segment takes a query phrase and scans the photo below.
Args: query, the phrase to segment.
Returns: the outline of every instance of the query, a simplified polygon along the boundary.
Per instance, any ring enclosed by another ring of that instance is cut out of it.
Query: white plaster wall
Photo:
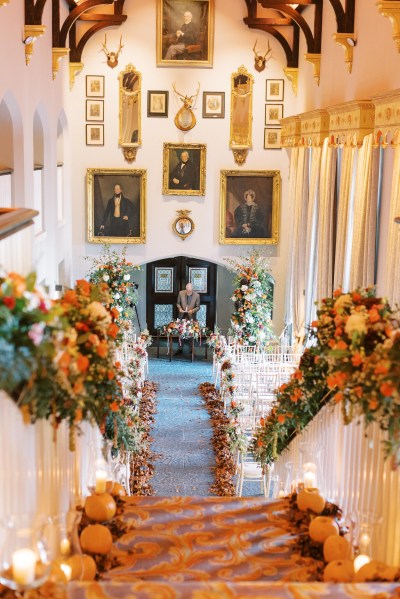
[[[66,61],[60,64],[60,72],[55,81],[52,77],[51,39],[51,2],[47,2],[43,15],[43,23],[46,27],[45,34],[36,41],[29,66],[25,64],[25,47],[22,42],[24,22],[24,0],[18,0],[0,8],[0,103],[3,99],[11,115],[13,136],[14,163],[13,188],[13,205],[21,207],[33,207],[33,170],[34,154],[33,123],[36,110],[43,128],[44,188],[44,217],[45,231],[34,239],[33,267],[38,271],[38,280],[43,281],[54,289],[54,284],[58,282],[58,262],[60,257],[66,261],[70,270],[71,259],[70,218],[62,223],[57,223],[56,178],[57,152],[57,122],[63,110],[65,88],[68,88],[68,66]],[[64,117],[65,134],[67,139],[67,124]],[[70,153],[66,152],[66,163]],[[4,268],[8,268],[7,263],[3,263]],[[70,204],[69,197],[66,204]]]
[[[224,169],[251,170],[280,170],[282,175],[281,238],[277,247],[258,246],[262,252],[271,254],[271,267],[276,280],[276,328],[279,333],[282,329],[288,240],[284,230],[290,208],[284,200],[287,195],[288,161],[286,151],[263,150],[265,92],[266,78],[284,78],[281,68],[283,52],[278,44],[271,40],[274,58],[268,63],[268,70],[258,74],[254,68],[253,46],[256,39],[261,50],[267,48],[267,38],[262,32],[249,30],[242,21],[247,13],[244,0],[216,0],[214,68],[156,67],[156,0],[149,0],[140,3],[127,0],[124,7],[129,19],[119,29],[107,30],[107,45],[109,50],[117,48],[122,33],[124,46],[119,59],[119,67],[112,70],[105,63],[105,55],[99,52],[105,32],[97,33],[86,46],[82,59],[86,66],[78,77],[71,95],[69,118],[71,126],[73,151],[73,211],[75,220],[73,243],[76,276],[82,276],[89,267],[83,256],[99,254],[102,246],[86,243],[85,184],[86,168],[143,168],[147,170],[147,244],[128,246],[128,255],[135,263],[142,263],[169,256],[186,255],[222,263],[224,256],[241,255],[251,246],[219,245],[219,225],[220,171]],[[162,196],[163,142],[182,143],[204,143],[207,147],[206,172],[206,194],[202,197]],[[242,63],[254,75],[253,128],[253,147],[244,166],[238,168],[229,149],[230,76]],[[142,147],[138,150],[136,161],[130,165],[124,159],[118,144],[118,72],[131,62],[142,74]],[[85,76],[87,75],[105,75],[105,147],[85,147]],[[175,82],[180,93],[193,95],[200,81],[200,93],[195,112],[198,124],[185,134],[175,127],[173,119],[181,104],[175,100],[171,85]],[[202,119],[202,91],[224,91],[226,95],[225,119]],[[147,118],[147,90],[170,90],[169,118]],[[184,241],[173,233],[171,225],[177,215],[176,210],[184,208],[189,209],[196,226],[194,233]],[[296,101],[290,86],[285,82],[285,112],[295,112]]]

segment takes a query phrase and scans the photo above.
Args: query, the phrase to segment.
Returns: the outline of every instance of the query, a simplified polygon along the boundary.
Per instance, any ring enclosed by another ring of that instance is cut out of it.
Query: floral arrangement
[[[181,339],[189,339],[193,338],[197,340],[207,336],[208,332],[205,327],[201,327],[200,323],[196,320],[178,319],[172,321],[168,324],[163,326],[162,333],[169,336],[177,336]]]
[[[61,309],[52,302],[42,288],[36,286],[36,275],[32,273],[25,277],[15,273],[9,273],[0,279],[0,388],[12,396],[18,402],[22,392],[28,388],[38,396],[44,391],[48,394],[48,384],[45,378],[37,378],[37,373],[46,369],[46,364],[51,364],[56,351],[53,338],[53,331],[62,330],[62,324],[60,320]],[[40,405],[38,417],[45,416]]]
[[[232,333],[238,341],[246,345],[264,345],[269,339],[274,338],[271,321],[272,305],[272,292],[274,280],[270,272],[266,258],[254,251],[247,257],[242,257],[237,261],[226,259],[235,275],[235,290],[231,299],[235,302],[235,311],[231,316]]]
[[[253,446],[254,455],[263,463],[271,463],[287,444],[291,436],[304,428],[328,400],[341,404],[344,422],[349,423],[356,417],[363,417],[366,425],[376,421],[382,429],[388,431],[388,440],[385,444],[385,454],[392,457],[395,464],[400,464],[400,345],[399,314],[391,309],[386,300],[376,297],[373,287],[344,294],[340,288],[334,292],[333,297],[322,300],[317,312],[318,320],[312,323],[310,338],[313,345],[305,351],[296,370],[287,384],[282,385],[276,392],[276,401],[270,415],[260,423]]]
[[[133,317],[133,309],[138,300],[137,288],[133,280],[133,271],[141,268],[126,260],[126,247],[123,248],[120,255],[116,250],[111,250],[110,244],[104,244],[100,257],[88,257],[92,262],[92,266],[88,274],[89,282],[96,284],[107,284],[109,291],[110,299],[109,308],[115,308],[119,311],[119,315],[117,319],[119,326],[123,326],[125,321],[130,321]]]
[[[110,311],[105,307],[110,305],[109,293],[105,285],[100,287],[83,280],[78,280],[75,289],[67,290],[59,301],[67,324],[60,348],[54,360],[56,368],[55,379],[55,395],[52,409],[55,426],[62,420],[68,420],[71,427],[83,419],[93,419],[101,428],[109,411],[118,411],[122,401],[121,380],[124,373],[119,362],[115,362],[115,350],[121,332],[116,322],[120,312],[113,307]]]

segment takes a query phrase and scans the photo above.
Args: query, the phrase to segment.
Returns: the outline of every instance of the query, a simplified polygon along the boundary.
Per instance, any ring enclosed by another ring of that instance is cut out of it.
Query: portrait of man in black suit
[[[191,159],[188,150],[182,150],[179,161],[171,172],[169,185],[170,189],[192,190],[199,188],[199,176],[197,167]]]
[[[124,169],[116,170],[106,169],[102,170],[94,169],[88,169],[88,240],[95,243],[143,243],[145,238],[145,195],[146,171],[140,170],[129,171]]]

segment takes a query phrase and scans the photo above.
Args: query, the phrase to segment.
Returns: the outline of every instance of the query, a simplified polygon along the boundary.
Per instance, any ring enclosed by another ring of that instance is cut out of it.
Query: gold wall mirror
[[[254,79],[244,66],[240,66],[238,70],[231,75],[231,103],[230,126],[230,148],[232,149],[236,163],[240,165],[244,163],[249,150],[252,146],[252,91]]]
[[[128,64],[125,68],[119,75],[119,138],[118,142],[122,149],[126,160],[130,162],[134,161],[136,157],[137,148],[141,146],[141,81],[142,77],[132,64]]]

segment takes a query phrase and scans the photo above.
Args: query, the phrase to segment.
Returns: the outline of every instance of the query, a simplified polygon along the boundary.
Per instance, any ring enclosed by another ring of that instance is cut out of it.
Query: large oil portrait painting
[[[225,170],[221,172],[220,188],[221,192],[220,205],[220,243],[225,244],[278,244],[278,230],[281,180],[279,171],[237,171]]]
[[[214,0],[157,0],[157,65],[192,66],[198,66],[211,67],[213,60],[214,12]]]
[[[124,244],[145,243],[145,235],[146,179],[147,175],[145,170],[119,169],[99,169],[89,168],[87,172],[87,207],[88,241],[92,243],[119,243]]]

